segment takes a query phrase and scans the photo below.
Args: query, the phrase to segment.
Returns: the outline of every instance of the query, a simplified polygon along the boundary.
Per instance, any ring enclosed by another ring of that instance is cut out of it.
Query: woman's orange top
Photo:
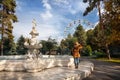
[[[79,52],[82,47],[81,45],[77,45],[79,46],[75,46],[72,51],[74,59],[75,58],[80,57],[80,53]]]

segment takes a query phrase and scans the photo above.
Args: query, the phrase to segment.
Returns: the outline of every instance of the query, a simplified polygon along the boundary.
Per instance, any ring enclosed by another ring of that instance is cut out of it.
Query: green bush
[[[92,49],[90,45],[88,45],[82,50],[84,51],[82,51],[84,56],[92,56]]]
[[[105,53],[96,51],[95,50],[94,55],[96,55],[96,57],[105,57]]]

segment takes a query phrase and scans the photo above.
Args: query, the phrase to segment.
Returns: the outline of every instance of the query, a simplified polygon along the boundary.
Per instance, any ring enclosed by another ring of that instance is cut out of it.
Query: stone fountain
[[[36,37],[39,35],[39,34],[36,29],[36,22],[34,19],[32,23],[33,23],[32,31],[30,32],[31,38],[26,40],[24,44],[27,49],[28,47],[27,59],[34,59],[39,57],[39,52],[40,53],[39,49],[42,48],[42,44],[38,41]],[[41,54],[40,54],[41,57],[43,55]]]

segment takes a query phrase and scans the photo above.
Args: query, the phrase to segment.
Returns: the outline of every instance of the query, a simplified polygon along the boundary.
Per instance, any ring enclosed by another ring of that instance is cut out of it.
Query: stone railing
[[[26,56],[24,55],[16,55],[14,56],[0,56],[0,60],[21,60],[25,59]]]

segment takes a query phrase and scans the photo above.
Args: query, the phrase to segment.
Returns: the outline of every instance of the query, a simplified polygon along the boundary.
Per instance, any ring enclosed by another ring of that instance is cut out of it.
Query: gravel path
[[[116,63],[107,62],[95,60],[96,59],[87,59],[92,62],[93,62],[95,67],[94,70],[90,76],[82,80],[120,80],[120,64]],[[86,58],[83,58],[83,61],[85,59],[86,61]]]

